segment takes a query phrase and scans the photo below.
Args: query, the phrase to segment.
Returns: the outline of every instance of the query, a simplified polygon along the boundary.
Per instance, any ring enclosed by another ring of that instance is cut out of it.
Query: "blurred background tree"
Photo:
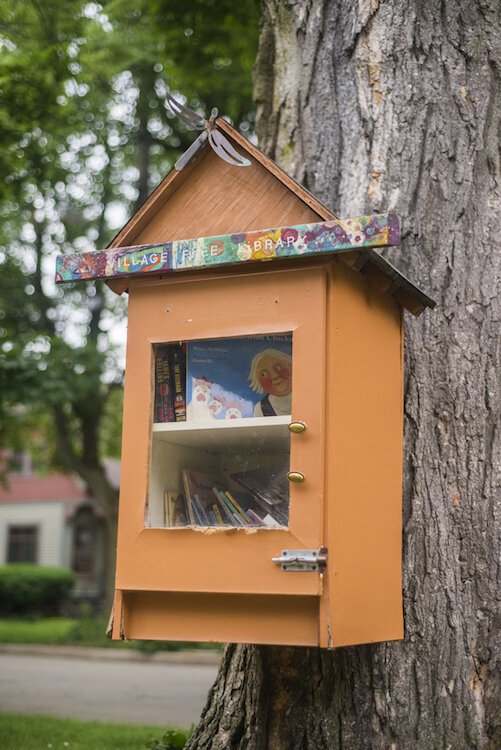
[[[115,547],[117,495],[105,472],[102,458],[119,455],[125,300],[112,294],[104,284],[67,285],[56,289],[53,280],[56,253],[89,250],[105,247],[194,138],[167,110],[164,97],[168,89],[195,109],[208,113],[214,105],[245,133],[253,129],[251,69],[258,45],[258,2],[236,5],[228,0],[196,0],[187,5],[178,0],[86,2],[79,0],[19,0],[16,4],[0,0],[0,167],[4,176],[0,189],[0,447],[32,452],[40,469],[56,468],[77,472],[101,506],[106,520],[110,549]]]

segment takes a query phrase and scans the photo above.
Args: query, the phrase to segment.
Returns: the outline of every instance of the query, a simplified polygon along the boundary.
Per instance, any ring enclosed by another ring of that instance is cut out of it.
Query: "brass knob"
[[[287,477],[290,482],[299,483],[303,482],[305,479],[305,475],[300,472],[295,471],[291,471],[287,473]]]
[[[288,426],[289,430],[293,433],[297,434],[302,433],[306,431],[307,427],[305,423],[300,421],[295,421],[297,422],[291,422]]]

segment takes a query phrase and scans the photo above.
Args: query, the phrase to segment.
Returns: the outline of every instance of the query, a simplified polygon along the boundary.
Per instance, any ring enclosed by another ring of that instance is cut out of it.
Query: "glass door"
[[[290,425],[292,408],[292,332],[287,332],[153,345],[154,390],[151,464],[146,525],[151,527],[272,528],[288,528],[290,496]]]

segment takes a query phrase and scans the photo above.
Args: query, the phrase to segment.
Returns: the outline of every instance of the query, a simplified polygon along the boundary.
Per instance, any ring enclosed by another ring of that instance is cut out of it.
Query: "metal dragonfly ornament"
[[[251,162],[246,158],[239,154],[223,133],[217,129],[216,119],[218,115],[218,109],[213,107],[209,120],[205,118],[179,102],[168,92],[166,98],[169,106],[174,115],[178,117],[183,123],[192,128],[199,130],[207,130],[208,140],[211,147],[216,154],[222,159],[233,166],[242,167],[250,166]]]

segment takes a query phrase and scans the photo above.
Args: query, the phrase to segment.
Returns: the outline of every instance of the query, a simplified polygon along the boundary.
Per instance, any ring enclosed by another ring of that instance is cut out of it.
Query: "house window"
[[[38,543],[38,526],[29,525],[10,526],[8,536],[8,549],[7,562],[12,563],[37,563]]]

